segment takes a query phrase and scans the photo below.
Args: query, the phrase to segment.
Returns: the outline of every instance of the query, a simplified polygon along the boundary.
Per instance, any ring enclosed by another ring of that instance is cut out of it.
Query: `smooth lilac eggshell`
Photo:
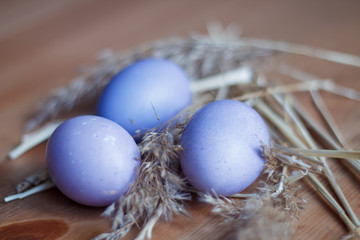
[[[133,136],[137,135],[137,141],[141,137],[141,133],[147,130],[161,125],[174,117],[191,103],[191,94],[189,80],[185,72],[177,65],[169,60],[152,58],[148,58],[136,62],[127,67],[114,76],[104,90],[99,100],[97,110],[98,115],[109,119],[116,122],[127,130]]]
[[[200,191],[210,193],[214,191],[218,194],[228,196],[240,192],[245,189],[255,181],[263,170],[265,160],[262,154],[262,146],[270,144],[270,137],[266,126],[260,115],[252,108],[242,102],[231,100],[221,100],[210,103],[199,110],[191,119],[185,129],[181,137],[181,143],[184,149],[181,155],[180,160],[182,170],[190,183]]]
[[[68,197],[79,203],[90,206],[106,206],[115,201],[128,190],[130,185],[136,177],[138,167],[140,163],[140,153],[134,140],[124,129],[114,122],[104,118],[96,116],[80,116],[68,120],[60,125],[55,131],[50,138],[47,145],[46,154],[47,164],[50,176],[57,187]]]

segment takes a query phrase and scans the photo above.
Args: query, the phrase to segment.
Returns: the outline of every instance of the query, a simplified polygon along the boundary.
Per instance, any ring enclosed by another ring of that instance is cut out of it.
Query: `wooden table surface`
[[[196,30],[204,33],[208,22],[216,19],[226,25],[232,23],[242,29],[245,36],[279,40],[345,52],[360,56],[360,2],[356,0],[310,0],[296,1],[286,0],[264,1],[209,0],[195,1],[188,0],[176,1],[155,0],[151,1],[39,0],[20,1],[16,0],[2,0],[0,4],[0,167],[0,199],[13,193],[16,184],[30,174],[45,166],[45,144],[40,145],[13,162],[6,158],[6,153],[19,143],[25,122],[34,111],[38,102],[44,98],[52,89],[65,85],[78,74],[79,67],[92,65],[98,52],[108,48],[118,51],[132,47],[138,44],[175,35],[184,36]],[[13,237],[18,232],[29,232],[30,239],[90,239],[98,234],[109,230],[111,223],[99,216],[104,209],[81,206],[64,197],[56,188],[27,198],[7,203],[0,201],[0,233],[6,229],[13,232]],[[307,208],[301,212],[298,222],[297,239],[338,239],[346,233],[346,228],[317,193],[304,182],[304,195],[309,202]],[[209,207],[196,203],[190,203],[190,212],[194,218],[190,219],[183,216],[177,216],[172,224],[160,223],[155,226],[153,239],[206,239],[202,229],[211,221]],[[326,93],[325,98],[329,108],[350,146],[356,149],[360,148],[360,107],[359,103]],[[297,63],[298,67],[324,78],[331,78],[343,85],[360,90],[360,68],[321,62],[317,64],[307,58],[301,58]],[[360,216],[360,191],[359,178],[349,172],[341,165],[332,164],[335,174],[357,215]],[[132,239],[138,231],[134,230],[124,239]],[[50,233],[49,237],[44,237],[46,233]]]

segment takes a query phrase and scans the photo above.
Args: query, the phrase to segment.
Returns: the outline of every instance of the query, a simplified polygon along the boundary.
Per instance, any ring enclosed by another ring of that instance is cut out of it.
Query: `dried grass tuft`
[[[135,225],[141,227],[142,229],[137,239],[141,239],[150,238],[152,228],[159,218],[169,222],[172,220],[173,215],[183,214],[188,215],[185,209],[185,202],[191,199],[187,182],[180,169],[179,157],[179,153],[182,149],[178,142],[178,136],[184,125],[179,123],[173,127],[170,126],[161,132],[148,132],[139,146],[141,154],[142,161],[137,180],[131,187],[128,193],[107,208],[103,215],[108,218],[113,222],[112,228],[113,232],[102,234],[94,239],[99,240],[107,240],[118,239],[125,235]]]
[[[200,194],[200,201],[210,204],[214,206],[212,212],[224,218],[223,227],[227,231],[226,235],[238,240],[261,239],[268,239],[272,240],[283,239],[294,239],[295,233],[292,216],[291,212],[281,207],[270,194],[269,192],[265,192],[257,194],[243,201],[223,197],[212,194]]]
[[[247,201],[242,213],[241,218],[234,222],[234,227],[237,232],[237,240],[263,239],[272,240],[276,240],[280,239],[287,240],[294,239],[295,231],[293,227],[293,223],[291,217],[283,208],[279,208],[272,198],[268,195],[255,198],[251,198]]]

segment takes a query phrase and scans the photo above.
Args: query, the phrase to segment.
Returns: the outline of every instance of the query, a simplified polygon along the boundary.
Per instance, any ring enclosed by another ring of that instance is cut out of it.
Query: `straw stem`
[[[321,194],[329,203],[331,205],[338,215],[342,220],[350,232],[353,233],[356,231],[356,227],[346,214],[344,210],[342,208],[337,202],[326,189],[314,175],[310,174],[307,175],[313,184],[316,188]]]
[[[18,193],[4,198],[5,203],[6,202],[9,202],[18,199],[22,199],[29,196],[34,194],[37,193],[44,191],[51,188],[55,186],[55,184],[50,180],[49,180],[45,182],[44,183],[30,189],[24,192]]]
[[[294,135],[296,134],[291,134],[291,129],[284,123],[282,119],[273,112],[263,101],[259,100],[257,105],[256,105],[259,110],[270,120],[278,127],[281,132],[285,133],[284,136],[291,142],[296,146],[302,148],[306,148],[304,144]],[[331,195],[325,188],[316,178],[310,171],[307,175],[312,181],[312,182],[316,182],[317,187],[320,191],[334,208],[344,222],[351,231],[351,232],[355,232],[355,227],[354,223],[349,220],[344,211],[341,207],[334,199]],[[324,165],[324,171],[331,185],[343,204],[345,205],[345,209],[347,210],[349,215],[353,217],[355,216],[355,220],[357,219],[354,213],[348,203],[342,192],[326,162],[327,161],[322,161]]]
[[[251,82],[253,74],[252,69],[249,67],[244,66],[231,71],[230,71],[213,76],[202,79],[196,80],[197,81],[192,81],[190,87],[192,92],[195,93],[199,93],[212,90],[218,89],[221,87],[230,86],[240,84],[248,84]]]
[[[332,148],[338,150],[342,150],[342,148],[339,143],[338,143],[324,131],[322,130],[320,126],[316,124],[315,120],[304,110],[300,103],[297,102],[294,106],[295,109],[302,118],[302,119],[309,128],[324,142],[321,142],[327,146],[327,147]],[[350,165],[355,171],[358,175],[359,177],[360,175],[360,163],[352,159],[344,159],[346,163]]]
[[[320,160],[323,164],[325,174],[331,186],[347,212],[352,220],[356,226],[360,226],[360,223],[357,217],[352,209],[343,192],[336,180],[325,158],[320,156]],[[310,147],[310,148],[314,149],[318,148],[315,142],[312,138],[310,134],[307,130],[303,124],[300,124],[299,120],[296,116],[295,112],[291,111],[286,107],[288,106],[284,104],[284,109],[289,113],[290,113],[290,116],[296,124],[297,129],[298,128],[302,130],[299,131],[303,134],[305,140]]]
[[[61,121],[55,121],[57,122],[52,122],[45,125],[41,128],[40,129],[29,134],[25,134],[21,143],[11,151],[7,154],[10,159],[15,159],[19,157],[26,152],[36,146],[48,139],[55,130],[61,123]]]
[[[340,158],[344,159],[348,158],[360,160],[360,151],[337,150],[315,149],[306,149],[296,148],[294,150],[306,156],[311,156],[335,158]]]
[[[242,38],[238,45],[260,48],[260,49],[273,50],[288,53],[302,55],[314,58],[316,58],[333,62],[351,66],[360,67],[360,57],[353,55],[324,49],[307,46],[278,41],[274,41],[262,39],[250,38]]]

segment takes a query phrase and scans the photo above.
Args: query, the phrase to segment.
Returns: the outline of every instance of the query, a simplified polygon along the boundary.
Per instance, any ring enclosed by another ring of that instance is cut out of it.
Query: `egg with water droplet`
[[[142,133],[152,128],[162,125],[174,117],[190,104],[192,99],[191,95],[189,79],[183,69],[173,62],[165,59],[148,58],[136,62],[125,68],[113,77],[104,90],[99,100],[97,108],[97,115],[107,118],[117,123],[127,130],[133,136],[135,136],[136,140],[141,140]]]
[[[211,193],[214,191],[218,194],[228,196],[240,192],[245,189],[255,181],[263,170],[265,161],[262,146],[270,144],[270,137],[266,126],[260,115],[251,107],[241,102],[232,100],[221,100],[210,103],[197,111],[187,125],[181,137],[181,144],[183,148],[180,159],[182,170],[190,183],[197,189],[202,192]]]
[[[53,181],[60,191],[70,198],[79,203],[90,206],[106,206],[117,200],[119,197],[127,192],[132,182],[136,179],[137,173],[137,169],[140,163],[140,154],[137,146],[133,138],[121,127],[113,121],[97,116],[80,116],[68,120],[61,124],[54,132],[47,143],[46,156],[49,173]]]

